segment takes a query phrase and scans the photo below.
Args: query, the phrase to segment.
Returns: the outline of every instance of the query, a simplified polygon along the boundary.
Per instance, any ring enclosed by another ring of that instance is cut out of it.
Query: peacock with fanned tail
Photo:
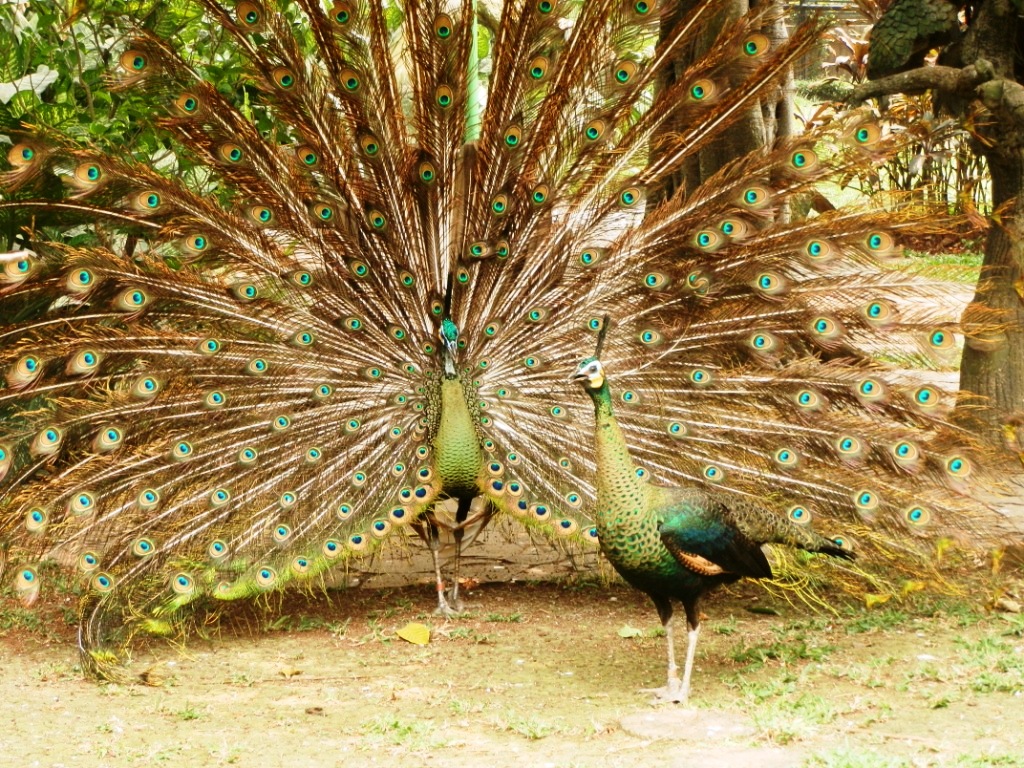
[[[521,522],[567,549],[596,547],[618,524],[601,511],[602,490],[619,476],[592,452],[592,418],[567,379],[611,318],[615,327],[600,362],[615,372],[617,423],[632,457],[633,484],[659,483],[765,508],[746,536],[763,543],[784,519],[806,525],[812,517],[869,554],[897,552],[908,563],[917,543],[973,521],[967,476],[978,473],[977,446],[946,420],[952,397],[883,363],[944,354],[955,346],[955,324],[936,307],[944,285],[888,268],[899,231],[918,222],[909,210],[840,210],[800,218],[797,203],[823,180],[852,178],[892,150],[893,139],[856,113],[734,161],[700,184],[680,182],[701,152],[770,94],[818,36],[812,25],[773,45],[764,11],[725,25],[704,55],[692,55],[718,21],[712,2],[682,13],[651,0],[572,2],[509,0],[496,21],[469,2],[221,3],[201,0],[205,19],[224,34],[207,67],[176,48],[173,23],[119,20],[128,31],[110,88],[153,100],[161,151],[109,154],[40,125],[13,136],[0,209],[94,223],[93,240],[72,245],[39,232],[5,257],[0,281],[2,514],[6,577],[30,605],[46,592],[44,559],[74,563],[89,591],[82,615],[82,648],[93,672],[113,675],[110,654],[141,632],[168,634],[185,623],[191,608],[319,583],[325,572],[419,531],[434,555],[440,612],[458,609],[441,572],[439,529],[450,529],[458,545],[496,515]],[[55,175],[65,183],[62,200],[40,197]],[[808,532],[809,550],[846,553]],[[685,53],[694,63],[664,79]]]

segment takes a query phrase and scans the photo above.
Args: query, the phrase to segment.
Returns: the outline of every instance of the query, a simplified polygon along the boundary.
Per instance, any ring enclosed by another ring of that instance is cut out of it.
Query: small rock
[[[1022,607],[1021,603],[1009,598],[1003,597],[997,600],[994,606],[996,610],[1006,613],[1022,613]]]

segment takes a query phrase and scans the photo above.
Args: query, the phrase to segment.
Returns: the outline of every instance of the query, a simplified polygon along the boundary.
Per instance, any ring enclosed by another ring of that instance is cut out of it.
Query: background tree
[[[1024,404],[1024,202],[1020,199],[1024,183],[1024,64],[1021,53],[1024,4],[1021,0],[980,0],[971,4],[946,0],[894,0],[872,28],[868,73],[872,80],[857,87],[850,98],[852,102],[899,93],[914,94],[933,91],[937,107],[957,113],[972,133],[974,150],[987,160],[992,182],[993,224],[986,239],[981,281],[963,319],[967,336],[961,367],[960,388],[981,396],[990,409],[974,410],[975,398],[961,402],[960,416],[981,431],[995,435]],[[925,66],[925,56],[935,48],[941,49],[935,66]],[[993,313],[998,313],[999,327],[992,327]]]

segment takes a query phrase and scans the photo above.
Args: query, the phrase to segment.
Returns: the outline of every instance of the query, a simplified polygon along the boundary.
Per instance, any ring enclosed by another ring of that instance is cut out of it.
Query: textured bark
[[[993,407],[980,410],[969,408],[976,401],[973,397],[962,400],[959,417],[977,431],[997,437],[1003,424],[1013,413],[1024,409],[1024,269],[1024,211],[1020,197],[1024,184],[1024,148],[1018,126],[1014,136],[1006,136],[991,146],[981,146],[981,152],[988,160],[993,182],[993,201],[997,208],[1007,203],[1006,212],[990,230],[986,244],[982,276],[973,301],[963,318],[968,337],[961,364],[960,388],[982,397],[982,404]],[[993,310],[1003,315],[997,318],[1002,329],[988,328]]]

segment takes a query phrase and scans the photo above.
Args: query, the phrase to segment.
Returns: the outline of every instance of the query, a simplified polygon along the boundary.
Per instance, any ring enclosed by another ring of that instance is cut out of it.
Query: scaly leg
[[[673,625],[671,614],[663,623],[663,627],[666,634],[667,642],[668,663],[667,682],[667,692],[669,700],[674,701],[678,701],[681,685],[678,666],[676,660]]]
[[[695,653],[700,630],[699,623],[697,626],[688,628],[688,644],[682,684],[680,703],[686,705],[689,695],[691,678],[695,657]]]
[[[455,543],[455,551],[453,567],[453,585],[450,593],[451,603],[456,611],[462,611],[462,606],[458,596],[459,588],[459,574],[462,544],[465,531],[465,526],[472,503],[472,498],[459,498],[455,519],[455,524],[452,530]]]
[[[446,598],[443,578],[440,565],[439,552],[441,547],[439,534],[437,526],[431,520],[426,520],[425,524],[427,544],[432,557],[435,572],[438,600],[438,607],[434,613],[449,618],[457,615],[458,611],[452,609]]]

